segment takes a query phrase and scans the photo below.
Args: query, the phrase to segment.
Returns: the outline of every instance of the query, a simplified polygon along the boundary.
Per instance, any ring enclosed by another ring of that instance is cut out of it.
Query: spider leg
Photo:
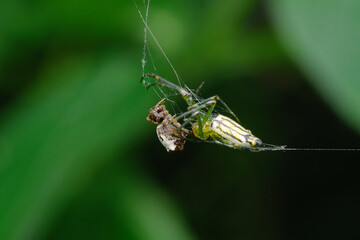
[[[199,111],[199,115],[201,112],[199,110],[206,108],[212,105],[215,105],[217,101],[211,100],[207,102],[197,106],[186,112],[181,114],[174,119],[174,121],[176,121],[189,115]],[[203,112],[202,114],[204,114]]]
[[[161,86],[165,86],[171,89],[178,90],[178,92],[180,87],[173,83],[157,75],[152,73],[147,73],[149,74],[144,74],[141,78],[141,83],[145,77],[151,77],[158,81],[158,82],[151,84],[147,85],[147,89],[155,85]]]
[[[195,89],[195,93],[197,96],[200,90],[203,86],[205,84],[204,80],[196,90]]]
[[[226,109],[226,110],[230,112],[230,113],[237,121],[238,122],[240,123],[239,119],[237,117],[227,104],[217,95],[214,96],[209,98],[201,101],[196,104],[194,104],[188,107],[188,109],[192,109],[192,108],[197,106],[198,105],[211,100],[219,101]]]
[[[171,82],[155,74],[151,73],[147,73],[142,76],[140,81],[143,82],[143,79],[147,77],[151,77],[158,81],[157,82],[150,84],[146,86],[146,89],[148,89],[153,86],[167,87],[167,88],[175,90],[179,92],[184,100],[186,101],[188,105],[192,105],[193,103],[192,93],[187,90],[186,89]]]
[[[202,122],[202,124],[206,124],[205,123],[209,118],[213,110],[214,109],[217,102],[220,98],[216,95],[215,96],[208,98],[199,102],[188,107],[189,110],[195,109],[199,107],[203,108],[206,107],[210,106],[210,107],[207,113],[203,119]],[[203,106],[205,107],[200,107]]]
[[[199,136],[204,139],[203,128],[203,127],[208,120],[216,104],[216,98],[208,98],[210,99],[206,99],[206,101],[202,101],[202,104],[197,104],[191,105],[192,109],[182,114],[175,118],[174,119],[173,121],[178,121],[178,120],[187,116],[193,113],[192,117],[183,124],[182,127],[189,123],[190,123],[191,119],[193,119],[196,115],[199,128]],[[201,114],[205,115],[199,110],[209,107],[209,109],[203,119],[201,119]]]
[[[233,111],[228,106],[219,96],[218,98],[218,102],[219,100],[221,104],[222,102],[222,104],[227,110],[228,111],[230,112],[232,116],[236,119],[239,124],[240,122],[240,121]]]
[[[190,118],[186,120],[183,124],[174,131],[174,134],[176,134],[179,130],[183,128],[190,123],[195,116],[199,116],[197,115],[201,112],[195,111],[197,112],[194,112]]]

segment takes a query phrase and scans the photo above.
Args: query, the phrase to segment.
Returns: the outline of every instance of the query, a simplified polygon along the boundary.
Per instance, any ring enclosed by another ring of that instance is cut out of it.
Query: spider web
[[[177,81],[177,85],[187,90],[191,94],[193,99],[197,102],[200,102],[202,99],[191,89],[182,81],[180,77],[172,63],[160,44],[155,35],[150,28],[148,23],[148,19],[150,7],[150,0],[143,0],[142,3],[143,7],[143,11],[141,11],[135,0],[133,0],[138,11],[140,17],[144,25],[144,40],[142,56],[143,55],[141,62],[142,64],[142,75],[149,73],[154,73],[161,76],[161,74],[157,74],[157,70],[155,62],[151,52],[149,44],[149,40],[153,40],[153,41],[167,62],[175,76]],[[182,114],[183,112],[177,103],[174,97],[181,95],[178,91],[167,89],[166,90],[162,88],[158,87],[154,88],[152,88],[159,97],[160,99],[165,98],[170,105],[174,113],[178,114]],[[230,111],[219,104],[217,104],[215,110],[214,108],[213,113],[219,113],[224,114],[229,116],[234,114]],[[151,70],[145,71],[148,61],[150,66]],[[151,82],[144,80],[143,84],[146,86]],[[207,107],[202,110],[206,111]],[[151,39],[148,39],[150,34]]]
[[[142,3],[143,7],[141,8],[144,10],[140,10],[139,6],[136,2],[136,0],[133,0],[134,2],[140,17],[144,25],[144,40],[141,63],[142,67],[142,75],[149,73],[154,73],[160,76],[163,75],[157,73],[157,68],[150,47],[149,40],[154,42],[154,43],[160,51],[163,57],[171,68],[172,72],[173,72],[177,82],[177,85],[185,89],[190,93],[195,100],[200,101],[201,99],[188,87],[184,84],[172,63],[149,26],[149,24],[150,0],[143,0]],[[178,115],[184,112],[178,105],[175,99],[179,99],[180,94],[178,91],[166,88],[167,89],[156,86],[151,87],[160,99],[165,98],[167,103],[171,106],[172,114],[176,114]],[[144,79],[143,84],[145,87],[151,83],[151,79]]]

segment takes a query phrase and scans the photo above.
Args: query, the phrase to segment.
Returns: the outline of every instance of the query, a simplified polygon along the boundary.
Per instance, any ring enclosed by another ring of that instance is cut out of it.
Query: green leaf
[[[279,31],[280,35],[294,58],[301,68],[308,76],[310,81],[318,91],[339,116],[360,132],[360,44],[360,1],[352,0],[348,1],[336,0],[305,0],[301,1],[295,0],[273,0],[273,15],[275,24]]]

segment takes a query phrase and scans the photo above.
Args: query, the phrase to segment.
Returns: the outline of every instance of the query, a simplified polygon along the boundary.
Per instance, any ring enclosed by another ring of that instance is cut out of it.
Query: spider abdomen
[[[262,141],[251,133],[251,131],[246,129],[236,122],[229,118],[220,114],[214,118],[211,122],[210,127],[212,131],[212,137],[220,141],[230,145],[241,147],[241,146],[248,147],[254,147],[262,145]]]

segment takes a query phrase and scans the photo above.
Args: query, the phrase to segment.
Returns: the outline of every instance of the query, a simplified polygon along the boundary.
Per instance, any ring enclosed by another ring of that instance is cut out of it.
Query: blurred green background
[[[359,152],[265,152],[255,153],[233,150],[222,146],[188,142],[183,152],[168,154],[158,140],[154,125],[145,121],[148,111],[159,99],[153,91],[146,91],[140,83],[143,40],[143,26],[133,1],[106,1],[62,0],[45,1],[1,0],[0,5],[0,78],[0,239],[246,239],[347,239],[359,236],[360,193]],[[360,116],[360,2],[336,0],[276,0],[266,1],[246,0],[176,1],[154,0],[150,3],[149,24],[183,80],[192,89],[205,81],[201,96],[206,97],[218,94],[238,116],[244,125],[265,142],[293,147],[359,148]],[[149,40],[158,74],[175,82],[173,73],[157,47]]]

